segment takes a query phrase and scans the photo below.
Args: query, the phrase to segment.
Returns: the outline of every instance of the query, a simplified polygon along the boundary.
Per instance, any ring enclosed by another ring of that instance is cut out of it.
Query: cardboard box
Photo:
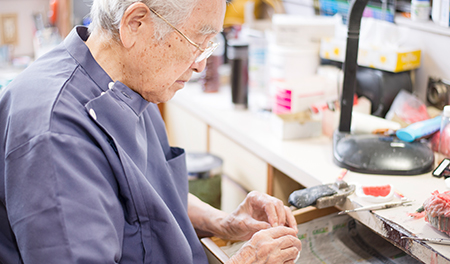
[[[271,122],[271,127],[273,132],[277,138],[284,140],[303,138],[317,137],[322,135],[322,124],[321,120],[315,120],[310,118],[310,115],[305,114],[305,112],[300,113],[292,114],[272,114],[270,122]],[[295,117],[300,115],[300,118]]]
[[[374,46],[359,42],[358,65],[392,72],[399,72],[411,70],[420,67],[421,59],[421,50],[413,47],[397,47],[399,48],[390,47]],[[346,50],[346,40],[333,38],[324,38],[321,40],[320,51],[320,56],[321,58],[335,61],[344,62]]]

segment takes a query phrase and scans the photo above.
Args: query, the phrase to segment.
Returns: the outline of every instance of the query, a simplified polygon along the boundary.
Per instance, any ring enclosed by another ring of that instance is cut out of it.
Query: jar
[[[428,0],[411,0],[411,20],[416,21],[428,21],[430,17],[430,1]]]

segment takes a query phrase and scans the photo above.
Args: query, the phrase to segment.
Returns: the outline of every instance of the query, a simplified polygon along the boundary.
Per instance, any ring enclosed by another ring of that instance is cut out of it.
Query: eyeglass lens
[[[206,59],[211,56],[215,49],[218,47],[219,43],[216,43],[210,42],[210,45],[195,59],[195,63],[197,63],[203,61],[205,59]]]

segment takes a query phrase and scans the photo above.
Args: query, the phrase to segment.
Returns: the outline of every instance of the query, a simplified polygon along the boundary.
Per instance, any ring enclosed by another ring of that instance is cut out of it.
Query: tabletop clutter
[[[374,129],[372,133],[387,134],[406,142],[419,141],[428,141],[430,147],[435,153],[436,167],[429,177],[442,177],[450,189],[450,125],[450,106],[445,106],[442,111],[432,107],[428,107],[415,96],[409,92],[402,90],[397,94],[385,118],[398,124],[398,128]],[[346,197],[354,193],[358,197],[367,202],[373,203],[371,205],[340,212],[345,213],[361,211],[378,210],[411,205],[411,200],[407,199],[390,184],[386,180],[385,184],[373,186],[362,186],[357,183],[345,183],[345,186],[352,186],[351,190],[344,194]],[[450,191],[440,193],[436,189],[423,204],[421,210],[410,212],[406,217],[422,218],[432,226],[445,234],[450,235]],[[342,185],[342,176],[333,184],[326,184],[307,188],[295,191],[289,197],[290,204],[296,208],[301,208],[312,205],[318,208],[323,208],[321,201],[326,197],[330,200],[341,190],[337,186]],[[329,206],[342,205],[345,200],[335,200],[335,204],[329,204]],[[434,240],[430,242],[446,244],[450,241],[441,241],[437,242]],[[391,201],[396,197],[396,201]]]
[[[339,123],[343,75],[342,66],[345,56],[346,29],[344,24],[338,23],[339,17],[295,17],[275,13],[268,29],[257,23],[241,25],[240,39],[248,42],[248,106],[249,110],[265,111],[270,110],[270,124],[274,137],[283,140],[296,140],[324,136],[331,138]],[[434,153],[435,169],[429,176],[443,178],[450,189],[450,105],[440,108],[428,106],[413,93],[413,77],[411,71],[420,67],[421,50],[405,40],[405,32],[398,31],[395,24],[363,17],[361,24],[356,92],[354,95],[351,128],[351,134],[375,134],[393,137],[404,142],[425,142]],[[302,208],[312,206],[319,208],[342,205],[351,194],[371,204],[340,213],[344,214],[361,211],[383,210],[401,206],[410,206],[412,201],[401,194],[400,186],[392,186],[387,178],[378,185],[361,185],[357,183],[347,183],[340,177],[333,183],[328,183],[291,192],[289,203],[295,208]],[[423,213],[416,212],[414,207],[406,217],[424,218],[431,226],[450,236],[450,191],[441,193],[434,191],[428,200],[423,201]]]
[[[444,106],[442,111],[433,107],[429,107],[410,92],[401,89],[396,96],[384,119],[397,123],[397,128],[376,128],[370,133],[389,135],[406,142],[419,141],[426,141],[435,154],[435,168],[429,177],[443,178],[448,189],[450,186],[450,106]],[[357,183],[345,183],[346,186],[356,185],[349,192],[345,193],[345,197],[354,194],[362,200],[371,203],[370,205],[340,212],[340,214],[362,211],[370,211],[387,209],[399,206],[410,206],[412,201],[403,196],[387,179],[383,184],[371,186],[363,186]],[[423,206],[415,211],[413,207],[405,217],[409,217],[417,219],[422,219],[444,234],[450,235],[450,191],[440,192],[436,189],[427,200],[423,201]],[[330,198],[337,195],[339,189],[335,184],[344,181],[341,176],[333,185],[327,184],[307,188],[295,191],[289,197],[290,204],[296,208],[302,208],[306,206],[314,206],[321,208],[321,200],[325,197]],[[416,239],[432,243],[450,244],[450,240],[439,238],[422,238],[414,237],[404,237],[404,239]],[[335,200],[335,205],[339,206],[344,203],[345,200]]]
[[[289,197],[289,202],[293,207],[293,209],[300,209],[309,206],[314,206],[320,209],[333,206],[343,205],[347,196],[354,193],[356,196],[369,203],[369,205],[358,207],[354,209],[339,211],[338,215],[364,211],[371,211],[387,209],[402,206],[411,206],[413,201],[405,197],[390,184],[365,186],[357,184],[348,184],[341,180],[339,180],[333,184],[329,184],[319,185],[294,191]],[[436,190],[424,201],[422,206],[415,211],[413,207],[410,212],[404,216],[416,219],[423,219],[434,228],[442,233],[450,236],[450,191],[440,192]],[[434,238],[417,238],[420,240],[435,243],[446,244],[450,245],[450,239]],[[413,239],[416,237],[403,237],[406,239]]]
[[[292,140],[326,135],[331,138],[338,125],[340,113],[339,99],[342,87],[343,74],[340,68],[345,57],[345,33],[339,23],[330,19],[297,19],[289,16],[277,15],[272,19],[272,30],[269,36],[267,54],[267,83],[272,105],[271,123],[274,135],[282,140]],[[371,19],[362,19],[358,60],[360,74],[354,96],[351,131],[355,134],[380,134],[397,138],[404,142],[422,141],[427,143],[434,153],[435,169],[430,177],[442,177],[450,185],[450,106],[446,106],[442,109],[427,105],[413,93],[410,71],[420,67],[421,50],[405,42],[405,37],[393,24]],[[394,207],[411,205],[411,200],[404,197],[387,181],[376,186],[362,186],[357,183],[347,183],[340,178],[334,183],[325,184],[294,191],[289,198],[289,203],[297,209],[312,205],[320,208],[342,204],[350,194],[354,194],[363,200],[374,204],[357,210],[380,210]],[[450,214],[450,192],[438,193],[436,190],[424,204],[425,220],[443,233],[450,234],[448,218]],[[366,75],[378,75],[385,87],[374,87],[373,83],[380,80]],[[250,83],[254,84],[255,73],[249,72]],[[249,57],[255,50],[255,46],[250,42]],[[294,35],[298,36],[301,31],[303,38],[288,38]],[[261,88],[250,87],[250,91]],[[379,96],[371,98],[371,93]],[[393,80],[389,85],[388,79]]]

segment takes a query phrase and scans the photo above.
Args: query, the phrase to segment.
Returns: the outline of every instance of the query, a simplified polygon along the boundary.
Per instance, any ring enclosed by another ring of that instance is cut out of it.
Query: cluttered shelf
[[[249,110],[236,110],[231,102],[231,93],[229,87],[224,86],[216,93],[204,93],[198,83],[188,83],[184,89],[178,92],[168,105],[174,104],[182,108],[187,112],[195,116],[212,128],[217,130],[238,144],[305,187],[310,187],[335,182],[342,169],[333,163],[332,140],[324,135],[305,139],[283,140],[274,136],[270,121],[269,113]],[[445,185],[443,179],[434,177],[429,173],[411,176],[378,175],[364,174],[348,171],[344,178],[346,182],[358,185],[379,185],[388,184],[392,185],[396,192],[411,200],[410,206],[400,206],[386,210],[354,212],[349,214],[395,245],[427,264],[433,259],[438,261],[434,263],[448,263],[450,259],[450,249],[444,245],[414,241],[405,241],[401,236],[448,238],[445,234],[435,229],[422,218],[412,218],[409,214],[414,213],[434,191],[444,192],[448,190]],[[343,210],[356,208],[373,204],[354,194],[342,205],[338,207]],[[391,201],[400,201],[399,197],[393,197]]]

